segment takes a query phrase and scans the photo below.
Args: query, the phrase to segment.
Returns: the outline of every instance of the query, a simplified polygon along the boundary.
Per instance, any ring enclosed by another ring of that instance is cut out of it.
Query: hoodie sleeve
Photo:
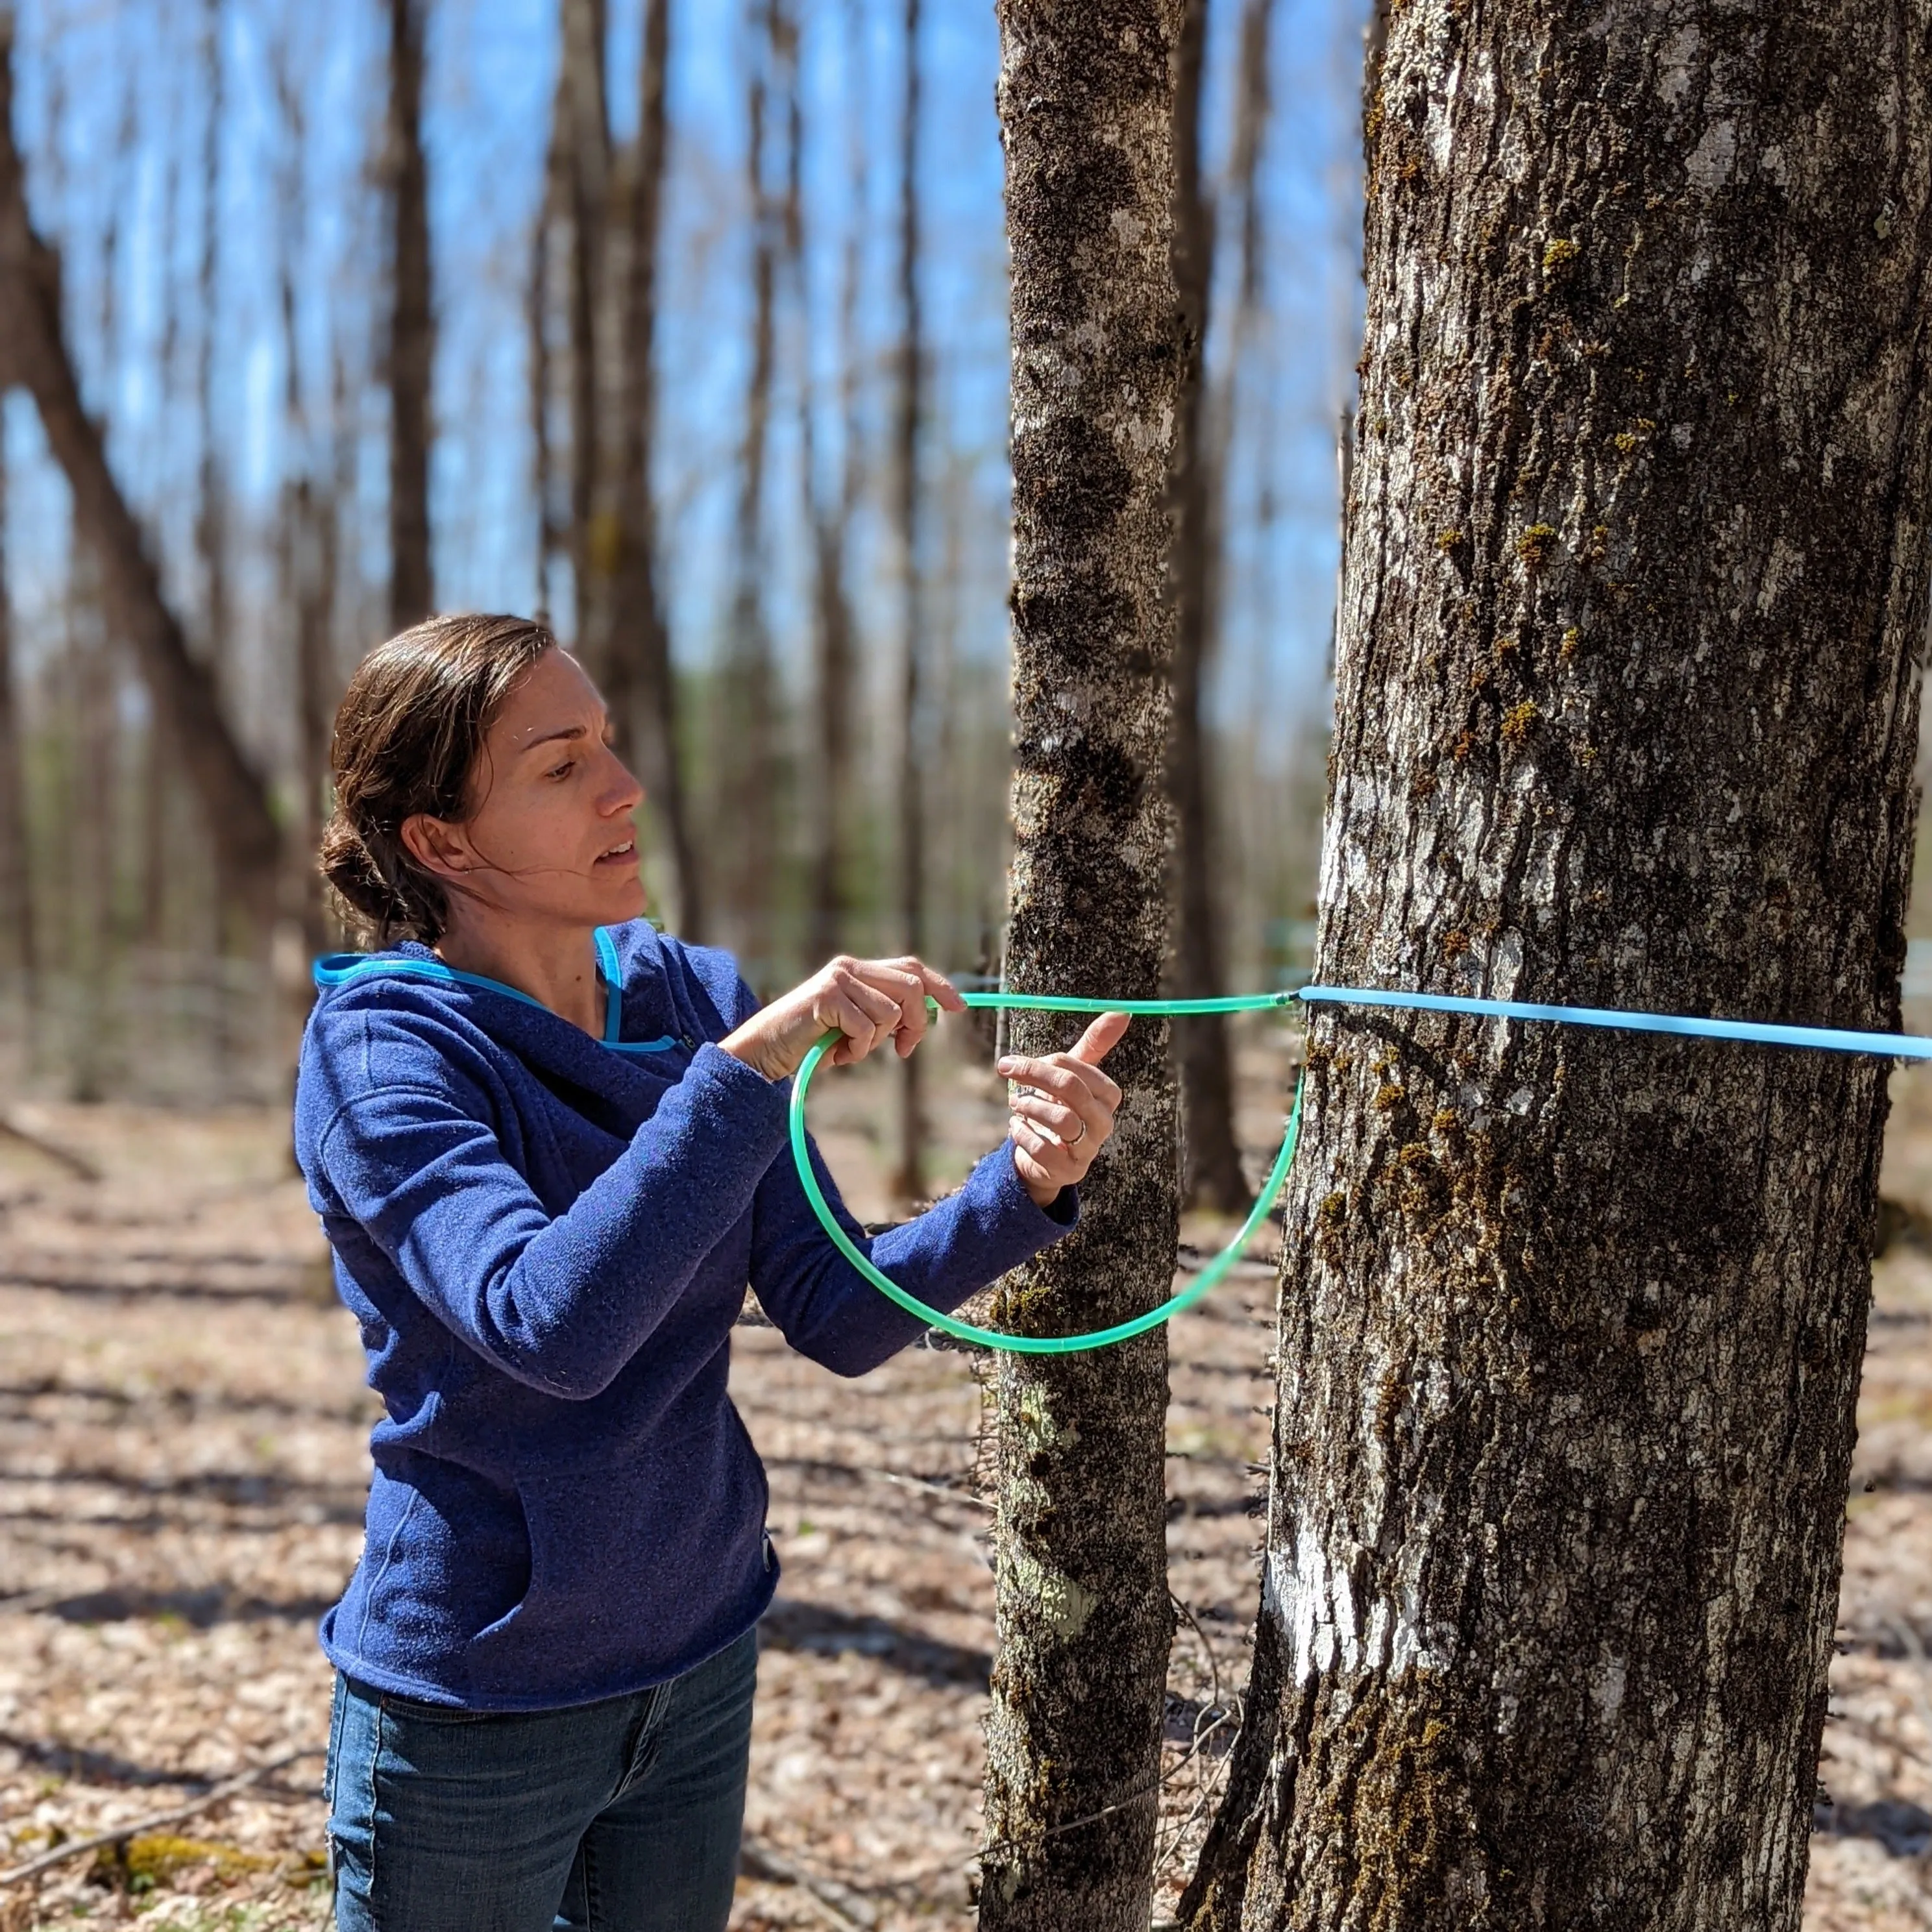
[[[850,1377],[865,1373],[920,1337],[926,1324],[880,1294],[840,1253],[818,1222],[789,1155],[774,1162],[758,1188],[754,1204],[752,1285],[762,1306],[794,1348],[837,1373]],[[981,1160],[961,1189],[915,1219],[870,1238],[845,1209],[814,1144],[810,1150],[816,1175],[842,1227],[874,1264],[914,1297],[946,1312],[1070,1231],[1078,1217],[1077,1190],[1065,1189],[1050,1209],[1042,1209],[1026,1191],[1006,1144]]]
[[[817,1220],[787,1148],[759,1182],[754,1199],[750,1284],[765,1310],[794,1348],[837,1373],[852,1377],[865,1373],[920,1337],[925,1325],[878,1292],[844,1259]],[[1026,1192],[1006,1143],[981,1160],[962,1189],[924,1214],[874,1238],[848,1213],[814,1143],[809,1152],[820,1184],[843,1229],[876,1265],[918,1299],[946,1312],[1070,1231],[1079,1216],[1077,1190],[1064,1190],[1050,1209],[1041,1209]],[[728,952],[676,946],[677,956],[704,984],[722,1029],[741,1025],[760,1005]],[[776,1089],[788,1106],[792,1084],[788,1080]]]
[[[786,1090],[708,1043],[618,1158],[562,1214],[550,1216],[500,1144],[484,1095],[467,1094],[460,1078],[386,1084],[341,1101],[316,1143],[316,1163],[329,1190],[398,1269],[412,1292],[464,1341],[517,1380],[554,1396],[587,1400],[608,1386],[677,1300],[721,1233],[742,1217],[784,1144]]]

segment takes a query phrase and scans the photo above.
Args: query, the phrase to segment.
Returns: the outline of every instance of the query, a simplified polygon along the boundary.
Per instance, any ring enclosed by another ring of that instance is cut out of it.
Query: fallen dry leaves
[[[330,1684],[312,1629],[356,1557],[371,1409],[353,1324],[334,1303],[279,1118],[46,1106],[14,1111],[21,1126],[99,1170],[98,1180],[14,1138],[0,1152],[0,1864],[171,1810],[238,1771],[324,1742]],[[785,1580],[763,1655],[748,1828],[765,1858],[741,1884],[734,1932],[870,1923],[880,1932],[949,1932],[969,1926],[992,1606],[985,1507],[974,1492],[981,1405],[968,1354],[917,1348],[856,1385],[789,1355],[769,1328],[740,1330],[734,1390],[768,1462]],[[1826,1766],[1806,1932],[1923,1932],[1932,1920],[1932,1261],[1911,1228],[1880,1270]],[[1170,1467],[1172,1586],[1189,1613],[1175,1646],[1163,1814],[1163,1898],[1170,1903],[1192,1860],[1223,1760],[1215,1720],[1245,1676],[1258,1463],[1266,1454],[1271,1270],[1257,1265],[1174,1327]],[[296,1763],[122,1855],[84,1858],[0,1894],[0,1929],[139,1921],[157,1932],[324,1925],[318,1757]],[[814,1096],[826,1150],[862,1216],[883,1217],[882,1093],[853,1076]],[[1932,1074],[1901,1076],[1886,1192],[1932,1210]],[[946,1180],[1000,1131],[997,1091],[962,1066],[934,1084]],[[1244,1136],[1258,1156],[1278,1126],[1286,1070],[1278,1046],[1257,1036],[1244,1056]]]

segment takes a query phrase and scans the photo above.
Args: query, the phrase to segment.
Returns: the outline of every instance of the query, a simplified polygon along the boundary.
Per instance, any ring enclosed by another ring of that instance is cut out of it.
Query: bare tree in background
[[[720,823],[728,826],[729,905],[735,944],[753,972],[770,966],[772,872],[776,848],[776,751],[772,657],[762,592],[766,560],[765,488],[775,352],[775,300],[780,212],[765,180],[772,78],[795,26],[784,0],[750,0],[746,188],[752,218],[750,256],[751,332],[732,546],[733,592],[722,679],[714,698],[713,759],[721,785]]]
[[[220,344],[220,255],[222,138],[226,123],[225,60],[222,42],[223,0],[202,0],[200,40],[204,117],[200,172],[200,227],[197,289],[199,338],[196,377],[199,448],[194,536],[201,575],[203,650],[219,690],[232,675],[226,484],[218,433],[217,368]]]
[[[389,448],[390,626],[398,631],[429,614],[434,602],[428,499],[434,334],[426,163],[422,128],[428,0],[388,0],[389,97],[387,125],[391,289],[386,353],[391,412]]]
[[[814,964],[836,955],[846,944],[848,902],[845,871],[850,822],[856,658],[854,616],[847,579],[847,548],[862,481],[863,442],[856,405],[859,367],[858,309],[862,266],[863,192],[866,162],[865,116],[848,106],[845,116],[851,207],[843,245],[839,309],[839,400],[842,428],[839,483],[830,487],[820,477],[814,400],[808,368],[800,388],[804,508],[812,540],[816,655],[813,699],[817,753],[808,952]],[[863,60],[863,17],[856,4],[845,8],[848,76],[857,75]],[[801,232],[792,247],[797,264],[796,299],[809,344],[803,279],[804,241]],[[802,206],[796,180],[803,142],[794,135],[790,203]]]
[[[8,468],[3,432],[0,432],[0,950],[7,965],[20,974],[28,1001],[32,1004],[38,957],[35,908],[28,838],[26,775],[14,652],[14,610],[8,566]]]
[[[561,159],[568,238],[567,290],[570,519],[566,537],[574,578],[576,632],[594,675],[606,675],[604,640],[610,619],[608,584],[616,553],[614,525],[598,520],[615,517],[600,482],[609,470],[598,460],[607,417],[601,408],[612,333],[605,304],[610,281],[608,263],[612,168],[606,50],[608,14],[604,0],[562,0],[560,16],[562,42],[555,136]]]
[[[275,912],[282,843],[265,785],[223,716],[209,670],[190,652],[180,622],[165,598],[142,536],[106,458],[100,425],[85,406],[64,332],[58,258],[33,230],[12,118],[13,16],[0,7],[0,386],[16,382],[32,394],[50,446],[71,491],[75,530],[98,563],[104,608],[113,633],[131,650],[163,731],[197,795],[224,877],[258,945],[266,944]]]
[[[1177,610],[1168,776],[1175,815],[1174,981],[1177,993],[1185,998],[1210,998],[1222,993],[1224,950],[1207,758],[1203,682],[1213,642],[1216,490],[1204,354],[1215,248],[1214,209],[1203,176],[1201,98],[1210,0],[1188,0],[1178,64],[1174,140],[1178,197],[1174,230],[1177,284],[1189,340],[1189,369],[1179,401],[1172,482],[1174,526],[1171,572]],[[1174,1022],[1182,1076],[1188,1197],[1197,1204],[1229,1214],[1244,1212],[1251,1199],[1235,1139],[1232,1072],[1226,1022],[1217,1016],[1193,1016]]]
[[[900,940],[907,954],[923,953],[926,849],[922,730],[924,619],[921,590],[921,458],[924,347],[920,290],[920,190],[918,174],[919,133],[921,113],[920,0],[903,0],[903,100],[901,121],[898,290],[902,322],[896,434],[896,514],[904,578],[900,690],[897,817]],[[916,1053],[900,1064],[897,1192],[909,1202],[922,1196],[926,1134],[922,1092],[923,1062]]]
[[[297,310],[296,260],[307,221],[302,170],[307,131],[300,94],[290,71],[290,51],[285,39],[276,44],[274,76],[284,134],[282,164],[278,171],[278,288],[282,335],[284,433],[289,452],[277,529],[278,579],[282,616],[292,630],[289,668],[293,698],[295,808],[290,824],[293,896],[306,946],[311,954],[325,950],[330,934],[316,860],[321,831],[332,717],[339,695],[332,661],[336,503],[326,483],[318,488],[318,451],[304,400]]]
[[[676,923],[683,937],[697,941],[704,934],[704,896],[696,844],[692,836],[680,735],[681,710],[658,570],[658,515],[652,470],[658,412],[656,358],[658,257],[668,145],[668,88],[671,0],[645,0],[640,73],[640,128],[629,170],[628,258],[617,351],[621,370],[616,494],[617,553],[604,674],[627,744],[632,748],[670,859],[676,898]]]
[[[669,130],[667,94],[670,40],[670,0],[645,0],[640,45],[639,134],[627,147],[615,142],[606,58],[608,11],[603,0],[564,0],[560,17],[561,52],[542,204],[533,238],[529,310],[540,584],[557,554],[568,556],[572,574],[576,647],[603,688],[622,751],[639,768],[671,872],[677,929],[690,939],[703,936],[705,892],[692,827],[677,686],[658,571],[658,520],[652,472],[658,410],[656,358],[658,262]],[[552,428],[560,385],[567,436],[560,450]],[[562,374],[552,348],[553,315],[562,310]],[[561,301],[550,284],[561,265]]]
[[[1910,862],[1932,458],[1926,347],[1932,232],[1932,68],[1922,16],[1792,0],[1752,18],[1630,0],[1390,10],[1368,72],[1366,346],[1336,653],[1336,703],[1315,972],[1327,982],[1887,1030],[1896,1027]],[[1226,1798],[1179,1917],[1198,1932],[1630,1926],[1666,1932],[1792,1932],[1800,1924],[1866,1318],[1887,1067],[1873,1059],[1436,1016],[1330,1012],[1311,1023],[1303,1142],[1287,1201],[1270,1502],[1252,1678]]]
[[[531,481],[536,514],[536,617],[550,623],[550,572],[564,547],[564,532],[556,515],[557,483],[552,425],[555,370],[550,335],[554,237],[565,194],[566,164],[564,135],[567,123],[561,79],[554,98],[550,136],[546,150],[540,200],[532,230],[526,317],[530,367],[530,400],[532,460]]]
[[[1168,809],[1164,782],[1172,607],[1166,582],[1172,430],[1185,359],[1172,258],[1174,60],[1185,0],[1000,0],[1000,91],[1011,261],[1014,759],[1008,983],[1024,992],[1134,998],[1156,992],[1167,950]],[[998,1380],[1000,1486],[994,1538],[998,1643],[988,1715],[981,1926],[990,1932],[1144,1932],[1149,1922],[1162,1719],[1172,1617],[1166,1582],[1166,1339],[1160,1330],[1096,1354],[1001,1356]],[[1108,1064],[1125,1093],[1117,1132],[1088,1177],[1079,1228],[1001,1285],[1000,1318],[1030,1335],[1101,1327],[1146,1311],[1170,1293],[1178,1241],[1178,1150],[1166,1028],[1137,1020]],[[1012,1046],[1034,1053],[1067,1045],[1078,1023],[1024,1012],[1012,1016]]]

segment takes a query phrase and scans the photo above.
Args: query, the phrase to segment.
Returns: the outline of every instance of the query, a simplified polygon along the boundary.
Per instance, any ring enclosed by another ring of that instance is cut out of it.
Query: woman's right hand
[[[902,1059],[910,1054],[928,1030],[929,996],[945,1011],[965,1011],[964,1001],[944,976],[913,956],[883,961],[862,961],[842,955],[802,984],[761,1009],[722,1042],[720,1047],[772,1081],[794,1074],[812,1046],[830,1031],[842,1036],[828,1057],[834,1065],[853,1064],[890,1040]]]

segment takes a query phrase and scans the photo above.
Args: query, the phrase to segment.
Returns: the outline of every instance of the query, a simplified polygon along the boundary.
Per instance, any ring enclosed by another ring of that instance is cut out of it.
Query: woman
[[[646,924],[632,819],[641,791],[611,750],[604,707],[583,671],[540,626],[510,617],[436,618],[377,647],[358,669],[335,722],[335,808],[321,852],[324,875],[377,952],[328,964],[301,1055],[296,1146],[382,1399],[362,1559],[321,1634],[338,1671],[328,1777],[338,1928],[398,1932],[546,1932],[555,1927],[712,1932],[727,1922],[742,1818],[758,1619],[776,1586],[762,1468],[726,1393],[730,1333],[748,1282],[790,1344],[842,1375],[862,1374],[916,1337],[919,1326],[856,1275],[814,1220],[787,1153],[787,1082],[815,1040],[836,1030],[835,1063],[918,1046],[932,1000],[958,1011],[958,994],[919,960],[839,961],[761,1009],[724,952],[683,944]],[[1096,1065],[1127,1024],[1109,1014],[1071,1052],[999,1063],[1016,1086],[1009,1138],[950,1199],[871,1244],[873,1258],[925,1300],[950,1309],[1074,1225],[1076,1186],[1111,1131],[1119,1091]]]

